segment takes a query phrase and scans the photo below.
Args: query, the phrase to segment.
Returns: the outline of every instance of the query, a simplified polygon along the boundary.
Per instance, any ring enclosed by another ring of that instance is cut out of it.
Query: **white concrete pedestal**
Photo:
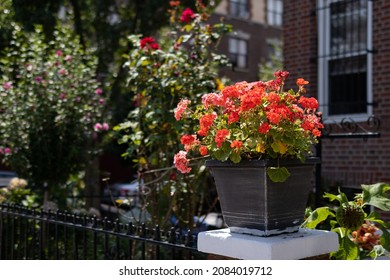
[[[317,230],[301,229],[298,232],[282,234],[268,237],[260,237],[244,234],[230,233],[230,229],[222,229],[203,232],[200,232],[198,236],[198,250],[202,252],[229,257],[237,259],[260,260],[291,260],[307,258],[325,254],[338,250],[338,235],[333,232]]]

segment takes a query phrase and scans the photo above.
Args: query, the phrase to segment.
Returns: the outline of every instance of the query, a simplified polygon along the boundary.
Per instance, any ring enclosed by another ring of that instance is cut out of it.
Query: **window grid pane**
[[[247,68],[247,42],[248,41],[237,38],[229,38],[229,57],[235,68],[236,67],[244,69]]]
[[[349,1],[351,0],[344,0],[331,3],[329,7],[330,20],[329,25],[329,32],[330,36],[329,47],[330,52],[328,62],[328,102],[329,106],[328,111],[329,115],[338,115],[367,113],[367,12],[367,0]]]
[[[236,17],[245,18],[247,17],[249,13],[247,0],[230,0],[229,3],[229,14]]]
[[[282,0],[267,0],[267,21],[269,25],[278,26],[282,26],[283,8],[283,4]]]

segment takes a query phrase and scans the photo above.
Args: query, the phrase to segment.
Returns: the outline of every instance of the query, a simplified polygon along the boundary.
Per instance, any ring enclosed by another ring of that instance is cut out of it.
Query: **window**
[[[239,38],[231,37],[229,39],[229,57],[232,63],[234,68],[246,69],[248,67],[247,63],[247,41]]]
[[[371,1],[367,0],[357,0],[353,1],[349,0],[320,0],[318,10],[319,46],[318,68],[319,66],[319,99],[321,110],[325,116],[340,117],[347,115],[352,115],[366,117],[373,109],[369,106],[372,102],[371,81],[372,46],[371,37]]]
[[[246,19],[249,15],[248,2],[247,0],[230,0],[229,3],[229,14],[232,16]]]
[[[267,21],[269,25],[276,26],[282,26],[283,8],[283,0],[267,0]]]

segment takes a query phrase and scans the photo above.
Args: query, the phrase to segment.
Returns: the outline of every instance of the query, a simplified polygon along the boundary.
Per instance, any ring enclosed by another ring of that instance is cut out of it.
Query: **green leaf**
[[[222,161],[226,161],[229,157],[229,152],[227,152],[222,149],[218,149],[213,155],[214,155],[216,159]]]
[[[241,157],[239,153],[233,152],[229,155],[231,156],[229,157],[232,162],[235,163],[239,163],[241,161]]]
[[[302,227],[310,228],[311,229],[315,229],[319,223],[320,223],[326,220],[329,216],[334,217],[335,217],[334,213],[327,207],[320,207],[313,211],[310,216],[306,219],[302,225]]]
[[[381,219],[379,213],[378,213],[374,211],[373,211],[364,219],[367,221],[369,221],[380,225],[384,227],[386,227],[386,223]]]
[[[183,27],[186,32],[190,32],[192,30],[192,26],[189,24],[188,24]]]
[[[382,232],[380,239],[380,243],[389,253],[390,251],[390,233],[387,228],[387,227],[382,226],[381,224],[377,224],[378,228],[380,228]]]
[[[339,234],[339,250],[330,254],[331,258],[334,258],[340,260],[354,260],[358,259],[359,255],[359,249],[358,245],[351,241],[348,235],[345,235],[341,238]]]
[[[336,200],[340,202],[340,204],[348,204],[348,202],[349,202],[347,197],[344,193],[340,191],[340,189],[339,188],[339,193],[340,194],[336,195],[329,193],[325,193],[323,197],[326,198],[327,198],[331,201],[332,201]]]
[[[363,203],[371,205],[385,211],[390,211],[390,200],[387,193],[390,189],[390,185],[383,183],[375,183],[377,184],[367,185],[360,185],[362,186],[363,194]]]
[[[268,167],[267,169],[267,173],[272,182],[285,182],[290,175],[291,175],[287,168],[283,167]]]
[[[288,149],[286,145],[285,146],[282,142],[278,141],[276,141],[272,143],[271,146],[272,147],[274,152],[277,153],[284,154],[286,153]]]

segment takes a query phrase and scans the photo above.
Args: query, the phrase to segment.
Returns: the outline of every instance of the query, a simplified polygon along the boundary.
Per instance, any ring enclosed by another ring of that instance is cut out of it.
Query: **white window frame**
[[[320,108],[319,109],[323,114],[323,118],[326,123],[326,119],[331,119],[338,122],[345,118],[349,117],[359,122],[366,121],[373,111],[372,106],[367,105],[367,113],[339,115],[329,115],[329,66],[329,60],[333,60],[339,58],[336,56],[330,56],[330,8],[323,8],[331,3],[338,2],[341,0],[317,0],[318,22],[318,99]],[[349,56],[366,55],[367,61],[367,87],[366,91],[368,104],[372,104],[373,100],[372,71],[372,51],[354,52]],[[372,1],[367,0],[367,50],[372,50]]]
[[[283,1],[281,0],[267,0],[267,9],[266,14],[267,20],[267,24],[271,26],[278,27],[282,27],[283,25]],[[280,3],[280,7],[278,5],[277,3]],[[282,9],[278,11],[278,8]]]
[[[235,32],[230,36],[228,38],[229,43],[228,44],[228,53],[230,57],[230,54],[234,54],[238,56],[246,55],[245,56],[246,58],[245,65],[246,63],[245,67],[240,67],[237,62],[237,65],[235,66],[235,70],[247,70],[249,67],[249,40],[250,36],[244,32],[238,31],[239,32]],[[247,44],[246,45],[245,54],[240,52],[238,49],[236,53],[231,53],[230,50],[230,44],[231,40],[237,40],[238,42],[243,41]]]
[[[236,18],[244,19],[248,19],[249,17],[249,0],[229,0],[229,5],[235,4],[237,9],[238,14],[234,14],[232,13],[232,9],[230,6],[229,11],[229,15]],[[245,10],[241,10],[241,7],[245,7]],[[232,3],[233,2],[235,3]],[[242,3],[243,2],[245,3]]]

